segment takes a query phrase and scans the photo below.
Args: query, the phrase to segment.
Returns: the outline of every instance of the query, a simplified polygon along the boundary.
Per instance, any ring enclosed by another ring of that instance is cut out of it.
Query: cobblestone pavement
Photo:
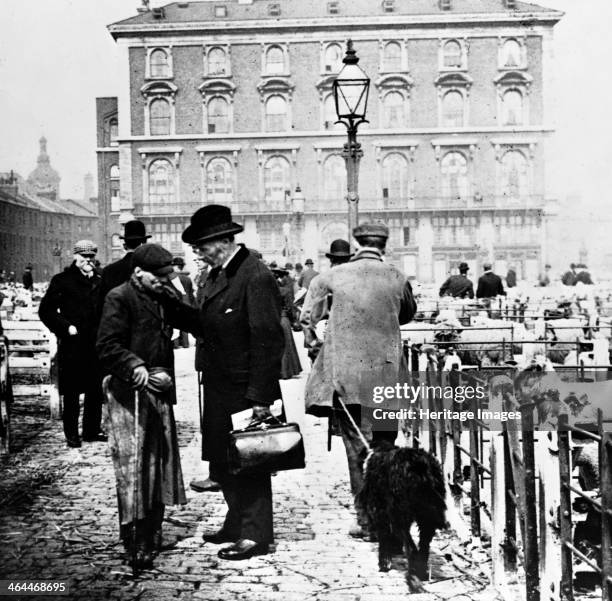
[[[303,391],[305,376],[282,383],[289,419],[300,422],[306,441],[307,469],[279,474],[273,478],[276,542],[275,553],[241,562],[225,562],[217,558],[218,546],[202,542],[201,534],[221,527],[225,507],[220,493],[188,493],[189,503],[182,508],[169,508],[164,528],[164,550],[155,562],[155,568],[134,579],[122,559],[123,549],[119,542],[114,478],[110,457],[105,443],[85,443],[81,449],[66,448],[59,421],[49,421],[38,398],[16,407],[14,421],[17,434],[13,455],[0,466],[0,479],[18,472],[23,478],[12,478],[18,491],[25,490],[20,502],[3,508],[0,518],[0,579],[49,579],[69,581],[71,599],[181,600],[320,601],[398,601],[408,594],[400,559],[389,573],[378,573],[375,544],[349,538],[347,531],[354,518],[349,490],[346,460],[341,440],[334,437],[331,453],[327,453],[327,423],[303,414]],[[487,601],[497,598],[488,585],[489,568],[485,558],[480,573],[467,575],[456,562],[447,561],[449,549],[458,542],[447,532],[435,538],[432,551],[432,579],[426,586],[427,593],[411,595],[412,601],[445,599]],[[185,482],[207,475],[200,459],[197,392],[192,349],[177,351],[179,402],[176,409]]]

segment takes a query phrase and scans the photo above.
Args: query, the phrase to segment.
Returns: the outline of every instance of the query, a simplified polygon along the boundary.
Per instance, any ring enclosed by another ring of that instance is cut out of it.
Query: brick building
[[[345,190],[346,176],[341,151],[347,135],[335,122],[331,85],[342,64],[346,38],[353,38],[361,66],[371,79],[368,124],[360,126],[359,137],[364,153],[360,169],[360,217],[383,219],[391,227],[390,259],[423,282],[440,280],[462,259],[477,269],[485,259],[493,259],[499,273],[514,265],[520,277],[534,278],[545,258],[546,154],[552,129],[549,119],[552,88],[552,32],[562,13],[515,0],[276,0],[221,0],[214,2],[178,2],[150,10],[142,7],[137,15],[108,27],[124,57],[118,101],[98,98],[100,190],[109,224],[134,216],[144,219],[155,238],[176,253],[184,253],[179,237],[194,210],[208,202],[229,203],[245,227],[244,240],[270,258],[321,259],[331,239],[347,235]],[[108,249],[120,255],[117,237]]]

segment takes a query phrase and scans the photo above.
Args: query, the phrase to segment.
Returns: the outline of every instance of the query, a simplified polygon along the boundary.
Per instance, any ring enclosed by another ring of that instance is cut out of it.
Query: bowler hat
[[[465,262],[461,262],[458,267],[458,270],[461,272],[470,270],[469,269],[469,265]]]
[[[332,241],[330,245],[330,251],[324,255],[328,258],[344,258],[351,257],[354,255],[350,251],[350,244],[346,241],[342,239],[337,239]]]
[[[314,264],[312,260],[313,259],[308,259],[305,261],[305,265],[312,265]]]
[[[181,268],[185,266],[185,262],[183,258],[181,257],[174,257],[172,260],[172,265],[175,265],[181,267]]]
[[[151,237],[151,235],[147,235],[144,223],[139,220],[132,220],[124,223],[124,235],[119,237],[124,240],[145,240]]]
[[[155,275],[160,276],[168,274],[173,272],[172,261],[172,254],[160,245],[151,243],[140,245],[133,253],[132,262],[133,267],[138,267]]]
[[[222,205],[211,204],[201,208],[192,215],[190,224],[184,231],[182,235],[183,242],[190,244],[201,242],[209,241],[242,232],[244,228],[240,225],[233,222],[230,208]]]
[[[492,264],[489,262],[485,262],[483,265],[483,270],[485,271],[492,270]]]
[[[385,238],[385,239],[389,237],[389,230],[387,226],[382,223],[374,222],[366,222],[368,223],[363,223],[354,228],[352,233],[355,238],[366,236],[375,237]]]

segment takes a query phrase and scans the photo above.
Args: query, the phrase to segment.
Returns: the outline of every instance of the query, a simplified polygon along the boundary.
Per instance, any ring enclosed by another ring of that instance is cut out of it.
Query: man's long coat
[[[403,359],[400,324],[409,322],[416,310],[410,283],[398,269],[383,262],[380,254],[374,251],[364,250],[359,252],[347,263],[338,266],[319,276],[314,294],[311,320],[314,325],[326,314],[331,294],[331,306],[323,347],[314,364],[306,385],[305,398],[307,413],[324,416],[332,408],[334,393],[338,394],[346,404],[371,404],[373,386],[392,385],[401,380]]]
[[[128,281],[133,273],[133,267],[132,263],[133,255],[133,251],[129,251],[120,259],[105,266],[102,271],[99,289],[98,310],[101,315],[103,308],[104,300],[109,291],[118,286]]]
[[[58,338],[58,352],[57,356],[59,376],[59,393],[64,394],[72,391],[83,392],[89,389],[93,378],[100,378],[99,367],[95,347],[97,323],[96,306],[100,277],[94,273],[91,278],[86,276],[73,264],[52,278],[46,293],[40,303],[39,314],[41,320]],[[71,336],[68,332],[70,325],[76,326],[78,334]]]
[[[270,270],[241,244],[239,250],[224,270],[211,270],[202,292],[202,304],[199,310],[183,305],[173,307],[171,311],[174,327],[187,331],[202,338],[201,353],[205,400],[203,424],[203,459],[222,464],[227,462],[228,433],[232,429],[231,414],[251,408],[254,404],[269,405],[281,397],[279,381],[284,343],[284,337],[280,321],[281,301],[278,286]]]

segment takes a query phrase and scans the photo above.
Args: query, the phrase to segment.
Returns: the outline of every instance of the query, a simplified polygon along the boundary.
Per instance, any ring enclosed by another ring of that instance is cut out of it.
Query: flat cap
[[[389,237],[389,229],[385,224],[377,222],[367,222],[361,224],[354,228],[352,233],[354,237],[370,236],[375,237],[385,238],[385,239]]]
[[[155,275],[160,276],[168,274],[173,272],[172,262],[173,258],[172,254],[160,245],[151,243],[140,245],[134,252],[132,258],[132,263],[133,267],[138,267]]]
[[[96,254],[98,249],[96,244],[92,240],[83,239],[75,243],[73,250],[73,254],[90,255],[92,256]]]

